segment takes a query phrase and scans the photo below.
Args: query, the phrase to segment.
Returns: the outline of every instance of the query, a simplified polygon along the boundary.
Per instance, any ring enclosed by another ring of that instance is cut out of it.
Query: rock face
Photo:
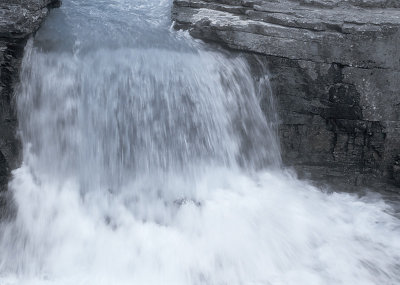
[[[400,170],[398,157],[400,150],[400,2],[396,0],[218,0],[175,0],[172,15],[176,29],[188,29],[192,36],[222,44],[229,48],[258,54],[270,71],[270,77],[277,102],[281,120],[280,135],[284,162],[294,166],[301,172],[310,174],[312,178],[321,178],[334,182],[343,182],[358,185],[372,185],[394,189],[390,185],[400,185]]]
[[[0,193],[6,189],[8,178],[11,170],[19,166],[20,160],[20,143],[16,135],[17,123],[13,93],[13,87],[18,79],[18,73],[24,48],[28,37],[38,29],[48,12],[48,7],[59,4],[59,1],[51,0],[0,0]],[[2,197],[0,197],[0,205],[1,203]]]

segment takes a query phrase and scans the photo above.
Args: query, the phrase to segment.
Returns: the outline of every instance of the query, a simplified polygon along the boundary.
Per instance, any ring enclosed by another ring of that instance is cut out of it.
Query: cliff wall
[[[54,0],[0,0],[0,193],[6,189],[9,176],[11,170],[19,166],[20,162],[20,143],[16,132],[18,126],[15,107],[15,101],[13,88],[18,79],[18,75],[24,48],[28,38],[37,30],[49,11],[49,7],[59,5],[61,2]],[[4,202],[0,194],[0,207]]]
[[[175,0],[172,15],[176,29],[187,29],[192,36],[208,41],[216,42],[229,48],[261,55],[262,61],[270,68],[270,77],[277,100],[281,120],[280,133],[283,157],[286,164],[294,166],[304,175],[309,175],[313,178],[354,185],[371,185],[392,189],[392,185],[400,185],[400,1],[393,0],[187,0]]]

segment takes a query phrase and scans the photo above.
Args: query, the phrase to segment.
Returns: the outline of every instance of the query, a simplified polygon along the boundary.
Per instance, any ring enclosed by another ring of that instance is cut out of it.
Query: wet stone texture
[[[321,179],[339,185],[369,185],[399,192],[400,179],[400,48],[400,0],[276,0],[272,1],[262,0],[219,0],[175,0],[172,15],[176,29],[187,29],[192,36],[221,44],[231,49],[249,52],[257,55],[268,68],[281,119],[280,134],[283,157],[286,164],[295,167],[301,175],[315,179]]]
[[[30,35],[36,31],[48,13],[48,8],[59,5],[61,1],[47,0],[1,0],[0,3],[0,192],[4,191],[7,187],[7,183],[11,170],[19,166],[21,160],[20,149],[21,149],[20,142],[17,136],[17,120],[15,106],[15,101],[13,89],[18,80],[18,74],[24,49],[26,42]],[[1,195],[0,200],[0,208],[4,199]]]

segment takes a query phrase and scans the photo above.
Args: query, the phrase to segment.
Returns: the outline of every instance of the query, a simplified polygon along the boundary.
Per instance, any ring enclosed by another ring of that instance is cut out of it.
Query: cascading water
[[[326,194],[280,169],[280,154],[275,132],[274,110],[271,103],[268,120],[260,109],[259,100],[268,87],[267,79],[255,81],[245,60],[239,55],[230,55],[208,50],[184,34],[168,30],[170,1],[154,0],[68,0],[60,9],[53,12],[34,40],[27,46],[18,94],[18,113],[24,148],[24,165],[14,172],[14,179],[10,184],[17,210],[15,221],[0,225],[0,284],[306,284],[398,284],[400,280],[400,221],[391,214],[391,208],[380,199],[360,198],[346,194]]]

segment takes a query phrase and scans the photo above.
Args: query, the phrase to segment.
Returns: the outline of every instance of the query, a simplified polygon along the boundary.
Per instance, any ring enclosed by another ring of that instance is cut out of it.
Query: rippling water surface
[[[24,165],[15,171],[10,187],[17,207],[16,220],[0,226],[0,284],[270,284],[310,285],[315,284],[400,284],[400,221],[392,215],[393,209],[377,196],[358,197],[347,194],[329,194],[295,178],[291,173],[282,169],[276,130],[277,121],[267,75],[254,79],[245,59],[240,55],[209,49],[185,34],[170,29],[170,0],[86,0],[66,0],[61,8],[53,11],[42,28],[26,49],[17,97],[20,127],[24,148]],[[260,99],[270,103],[266,117],[260,109]]]

